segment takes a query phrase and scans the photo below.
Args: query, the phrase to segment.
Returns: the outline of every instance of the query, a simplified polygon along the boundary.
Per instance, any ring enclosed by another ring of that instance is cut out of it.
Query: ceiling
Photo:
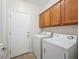
[[[25,0],[28,1],[41,7],[45,6],[50,0]]]

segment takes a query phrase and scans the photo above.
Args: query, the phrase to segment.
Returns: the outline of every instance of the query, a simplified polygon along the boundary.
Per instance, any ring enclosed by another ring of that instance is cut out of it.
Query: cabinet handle
[[[66,59],[66,53],[64,53],[64,59]]]

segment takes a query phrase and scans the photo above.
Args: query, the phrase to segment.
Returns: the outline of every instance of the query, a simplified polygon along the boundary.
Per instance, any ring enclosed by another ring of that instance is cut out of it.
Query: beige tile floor
[[[26,53],[28,54],[24,54],[20,56],[13,58],[10,59],[36,59],[34,55],[31,53]]]

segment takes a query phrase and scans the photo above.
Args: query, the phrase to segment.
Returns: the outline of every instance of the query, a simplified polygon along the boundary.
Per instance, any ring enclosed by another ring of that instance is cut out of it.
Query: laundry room
[[[78,59],[78,0],[0,0],[0,59]]]

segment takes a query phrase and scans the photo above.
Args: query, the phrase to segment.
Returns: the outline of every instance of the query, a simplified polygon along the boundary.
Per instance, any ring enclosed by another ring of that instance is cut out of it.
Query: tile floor
[[[24,54],[20,56],[13,58],[10,59],[36,59],[32,53],[26,53],[28,54]]]

